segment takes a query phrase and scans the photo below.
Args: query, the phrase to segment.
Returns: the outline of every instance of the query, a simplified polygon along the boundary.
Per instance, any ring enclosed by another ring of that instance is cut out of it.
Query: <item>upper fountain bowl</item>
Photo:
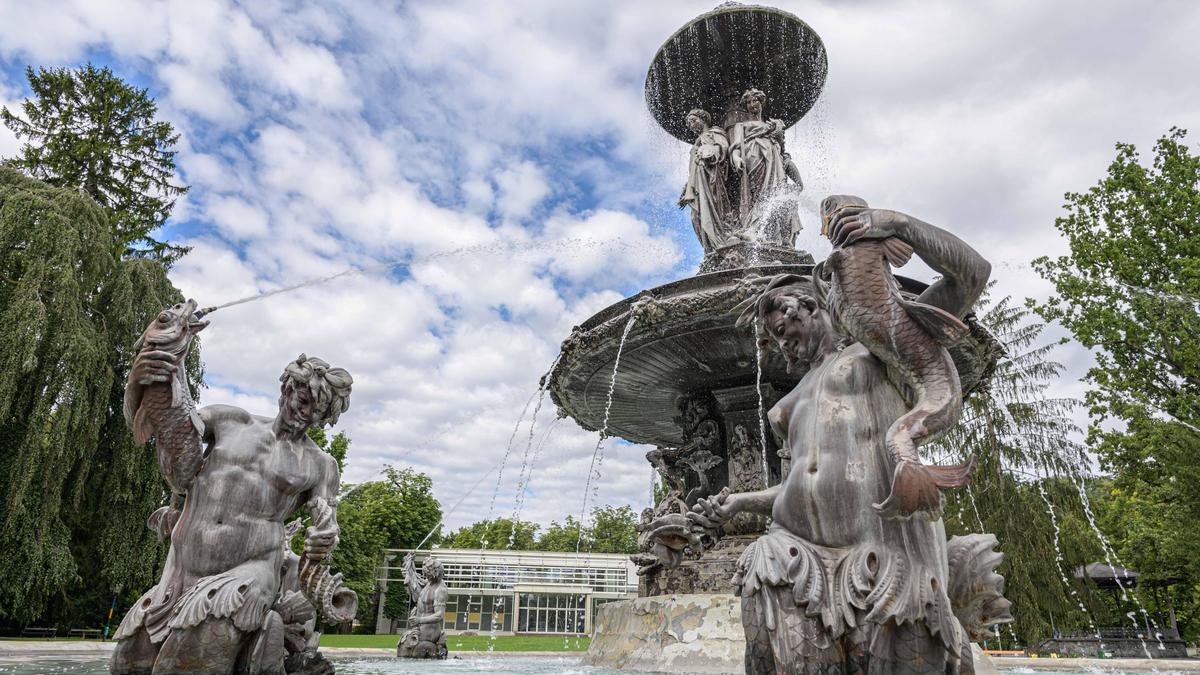
[[[663,128],[677,138],[690,143],[696,136],[685,123],[687,112],[698,107],[709,111],[715,122],[735,113],[736,105],[745,89],[756,88],[769,94],[762,116],[767,119],[781,119],[788,127],[803,117],[814,105],[824,85],[828,68],[825,47],[814,30],[794,15],[774,8],[727,3],[685,24],[660,47],[649,68],[645,86],[645,97],[649,110]]]

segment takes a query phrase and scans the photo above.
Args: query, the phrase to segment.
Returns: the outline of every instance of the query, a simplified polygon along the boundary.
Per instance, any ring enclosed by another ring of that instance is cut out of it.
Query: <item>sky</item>
[[[499,478],[496,473],[522,411],[573,326],[626,295],[694,273],[702,254],[685,214],[673,207],[686,174],[686,146],[656,127],[645,106],[642,89],[651,57],[670,33],[717,3],[427,0],[407,3],[186,0],[0,1],[0,104],[12,108],[28,93],[24,68],[101,64],[148,91],[179,133],[179,179],[190,187],[161,236],[193,247],[170,274],[185,294],[208,306],[353,269],[360,273],[217,312],[201,340],[208,385],[200,403],[233,403],[258,414],[274,414],[281,367],[302,352],[347,368],[356,378],[350,408],[336,427],[352,439],[344,481],[371,480],[388,464],[430,474],[449,528],[513,513],[544,526],[579,513],[596,436],[556,416],[548,401],[533,428],[535,467],[523,482],[528,419]],[[999,294],[1043,299],[1051,290],[1028,266],[1033,257],[1067,252],[1053,225],[1068,191],[1083,191],[1101,179],[1119,141],[1134,143],[1148,156],[1154,141],[1174,125],[1200,132],[1200,5],[1187,0],[1157,2],[1037,1],[944,2],[925,0],[834,2],[781,0],[773,4],[802,18],[822,37],[828,53],[829,77],[816,107],[789,131],[788,144],[813,198],[848,192],[952,230],[992,260]],[[642,447],[608,441],[598,486],[598,504],[646,506],[652,474]],[[1077,396],[1091,355],[1075,344],[1056,351],[1068,372],[1052,393]],[[816,237],[815,215],[805,209],[799,244],[821,259],[830,248]],[[0,127],[0,156],[13,155],[20,143]],[[905,268],[905,275],[928,279],[931,272]]]

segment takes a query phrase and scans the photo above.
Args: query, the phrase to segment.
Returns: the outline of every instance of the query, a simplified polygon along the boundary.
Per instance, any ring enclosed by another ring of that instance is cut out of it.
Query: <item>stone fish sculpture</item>
[[[944,467],[923,465],[916,447],[935,438],[959,421],[962,404],[962,392],[956,367],[945,346],[967,335],[968,327],[957,317],[935,306],[903,298],[890,268],[903,266],[913,254],[913,248],[896,236],[879,237],[858,214],[867,213],[865,200],[850,196],[830,196],[822,202],[822,232],[834,243],[834,251],[813,273],[818,284],[827,265],[834,282],[826,298],[833,321],[853,340],[863,344],[873,355],[885,363],[892,378],[911,393],[912,409],[893,423],[886,432],[887,449],[897,464],[889,497],[874,507],[883,516],[905,518],[919,510],[934,518],[941,516],[941,489],[965,486],[974,467],[974,458],[964,465]],[[828,227],[833,214],[843,215],[836,229]]]

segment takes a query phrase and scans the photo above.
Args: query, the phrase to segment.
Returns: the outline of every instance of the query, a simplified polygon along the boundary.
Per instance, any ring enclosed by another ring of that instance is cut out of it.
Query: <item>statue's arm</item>
[[[321,469],[317,484],[311,490],[306,501],[313,524],[307,528],[304,548],[305,556],[314,561],[322,560],[330,555],[338,544],[340,531],[336,516],[337,498],[340,482],[340,476],[336,462],[333,457],[321,451],[313,444],[309,450],[316,453]]]
[[[403,564],[403,573],[406,587],[409,594],[410,602],[416,604],[422,592],[428,583],[416,569],[413,552],[405,556]]]
[[[991,271],[990,263],[976,251],[952,233],[903,213],[886,212],[896,236],[912,246],[916,255],[942,276],[921,294],[917,301],[941,308],[959,317],[964,316],[976,302],[986,287]]]
[[[735,170],[741,170],[744,160],[743,151],[743,147],[745,139],[745,124],[739,123],[734,125],[729,142],[730,146],[729,155],[731,164]]]
[[[215,404],[202,407],[198,412],[202,425],[201,434],[205,441],[210,442],[214,441],[220,427],[226,424],[247,424],[252,421],[251,414],[244,410],[235,406]]]
[[[751,513],[759,515],[770,516],[776,499],[780,493],[782,486],[778,484],[759,491],[739,493],[729,493],[727,488],[719,493],[710,497],[698,499],[688,516],[689,520],[697,526],[707,530],[713,530],[723,525],[739,513]]]

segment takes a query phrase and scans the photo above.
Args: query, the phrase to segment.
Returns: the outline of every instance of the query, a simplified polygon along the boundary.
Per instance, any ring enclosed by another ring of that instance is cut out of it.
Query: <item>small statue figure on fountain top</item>
[[[397,656],[404,658],[429,659],[447,659],[448,651],[443,622],[449,593],[443,579],[443,564],[432,554],[423,561],[420,574],[416,570],[413,553],[408,553],[403,562],[404,576],[412,607],[407,623],[409,630],[404,633],[397,646]]]
[[[705,252],[708,253],[726,244],[732,229],[730,221],[732,212],[726,186],[729,151],[729,143],[725,130],[718,126],[713,126],[710,114],[702,109],[693,109],[687,115],[686,124],[697,136],[690,153],[688,179],[678,203],[681,208],[690,206],[695,233]]]
[[[797,232],[801,229],[795,195],[804,189],[797,168],[786,151],[784,136],[786,125],[779,119],[763,120],[762,115],[766,97],[765,92],[752,88],[745,91],[740,99],[741,109],[740,120],[733,124],[730,135],[730,163],[739,180],[739,227],[738,236],[748,241],[757,241],[794,249]]]

